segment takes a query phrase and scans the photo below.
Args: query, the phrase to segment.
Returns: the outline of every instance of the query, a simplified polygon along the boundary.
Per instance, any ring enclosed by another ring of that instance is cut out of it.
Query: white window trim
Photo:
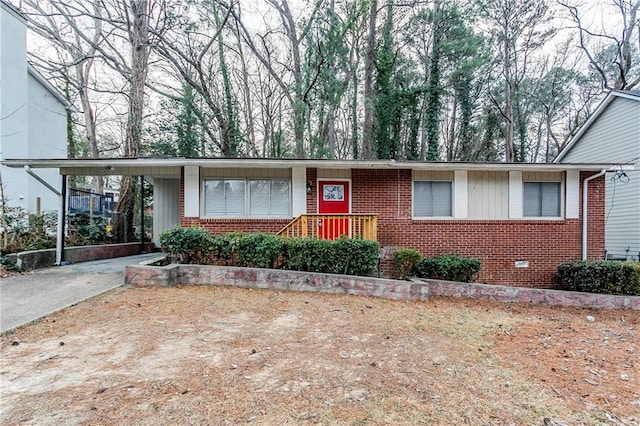
[[[200,218],[205,219],[217,219],[228,220],[241,219],[239,220],[252,219],[266,220],[273,219],[290,219],[294,216],[290,215],[264,215],[254,216],[250,215],[250,182],[253,180],[289,180],[289,192],[290,212],[292,212],[293,183],[291,178],[281,177],[266,178],[258,177],[208,177],[201,180],[201,209]],[[216,216],[206,215],[205,208],[206,204],[205,195],[205,185],[206,181],[213,181],[216,180],[245,180],[245,192],[244,196],[245,210],[245,216]]]
[[[412,194],[411,201],[411,214],[413,220],[452,220],[456,219],[455,214],[456,214],[455,209],[455,179],[413,179],[411,187]],[[451,216],[414,216],[415,206],[415,182],[449,182],[451,185]]]

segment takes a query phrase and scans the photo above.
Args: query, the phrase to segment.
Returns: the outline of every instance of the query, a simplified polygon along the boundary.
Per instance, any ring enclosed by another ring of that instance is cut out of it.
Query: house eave
[[[27,16],[19,9],[7,1],[3,0],[0,0],[0,4],[2,8],[12,15],[21,22],[26,25],[26,24],[28,20]]]
[[[73,175],[75,169],[81,169],[82,174],[87,175],[94,173],[102,175],[107,174],[119,174],[118,169],[135,169],[138,173],[152,175],[157,168],[192,166],[204,168],[226,168],[247,169],[291,168],[296,167],[330,169],[364,169],[379,170],[386,169],[437,170],[500,171],[535,171],[558,172],[571,170],[590,171],[599,171],[605,169],[623,168],[628,171],[634,167],[630,164],[598,163],[482,163],[460,162],[432,162],[377,160],[333,160],[236,158],[232,159],[188,158],[173,157],[171,158],[111,158],[89,159],[6,159],[0,162],[4,166],[18,168],[27,166],[33,168],[53,168],[64,169],[64,174]]]
[[[51,95],[63,105],[65,109],[74,112],[79,112],[67,98],[52,84],[36,69],[31,64],[27,64],[28,72],[31,76],[47,90]]]
[[[626,91],[611,90],[605,98],[587,120],[559,153],[553,161],[555,163],[560,163],[565,156],[573,149],[574,145],[578,142],[591,126],[610,104],[617,97],[638,101],[640,101],[640,95]]]

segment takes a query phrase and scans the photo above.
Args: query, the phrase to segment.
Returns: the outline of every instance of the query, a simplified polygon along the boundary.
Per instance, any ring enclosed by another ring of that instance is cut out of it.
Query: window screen
[[[561,195],[561,182],[525,182],[523,189],[523,213],[525,217],[560,217]]]
[[[414,206],[413,217],[445,217],[452,216],[452,185],[451,181],[414,181],[414,198],[413,202]]]

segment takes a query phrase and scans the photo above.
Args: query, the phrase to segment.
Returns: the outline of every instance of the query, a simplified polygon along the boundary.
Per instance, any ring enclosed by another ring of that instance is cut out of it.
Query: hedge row
[[[422,261],[417,267],[416,274],[418,277],[439,279],[452,281],[465,282],[473,282],[476,276],[479,272],[481,268],[481,261],[473,258],[467,258],[455,254],[451,255],[442,255],[437,257],[427,258]]]
[[[630,262],[608,261],[580,261],[582,262],[563,263],[558,268],[558,273],[562,289],[566,290],[595,293],[600,293],[624,295],[640,295],[640,264]]]
[[[356,275],[367,275],[378,265],[379,243],[370,241],[353,239],[327,240],[279,237],[274,235],[258,233],[244,233],[236,232],[215,236],[201,228],[183,228],[177,227],[166,231],[160,235],[160,243],[164,251],[168,253],[174,261],[193,264],[222,264],[231,266],[285,269],[289,270]]]
[[[423,278],[429,278],[463,282],[473,282],[481,267],[481,261],[477,259],[463,257],[457,254],[447,255],[443,255],[424,259],[422,253],[412,249],[399,249],[394,252],[393,256],[398,278],[405,279],[410,275],[414,275]]]

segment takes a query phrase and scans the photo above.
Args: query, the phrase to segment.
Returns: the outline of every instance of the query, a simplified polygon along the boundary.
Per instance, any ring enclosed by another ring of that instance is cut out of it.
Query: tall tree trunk
[[[131,11],[127,15],[129,22],[129,39],[131,47],[131,69],[129,79],[129,101],[124,150],[124,157],[137,157],[141,144],[141,136],[144,108],[144,91],[148,68],[149,49],[148,30],[149,9],[147,0],[130,0],[127,9]],[[113,231],[115,238],[120,241],[133,236],[133,221],[135,201],[135,192],[134,177],[126,176],[121,179],[119,201],[116,208]]]
[[[378,8],[377,4],[377,0],[371,0],[369,19],[369,30],[365,60],[364,93],[364,120],[362,132],[363,134],[361,156],[362,159],[373,159],[373,152],[372,148],[374,135],[374,122],[375,102],[373,88],[373,76],[375,65],[375,42],[377,15]]]
[[[441,88],[440,79],[441,41],[442,33],[440,11],[440,0],[435,0],[434,5],[433,14],[434,18],[433,23],[434,28],[433,33],[431,62],[429,69],[428,92],[428,101],[426,115],[427,145],[427,161],[437,161],[439,158],[439,115],[441,107],[440,102],[440,96]]]
[[[505,101],[504,113],[505,119],[505,162],[514,162],[515,158],[514,147],[514,125],[513,121],[514,117],[513,90],[512,83],[513,79],[512,77],[510,48],[509,39],[505,35],[503,43],[503,65],[505,80],[505,87],[504,91]],[[504,32],[507,33],[508,27],[505,22]]]

